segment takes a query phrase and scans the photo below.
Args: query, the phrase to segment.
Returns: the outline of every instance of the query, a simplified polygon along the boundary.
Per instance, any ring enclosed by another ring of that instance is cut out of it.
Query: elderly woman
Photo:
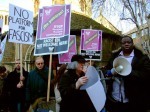
[[[83,71],[84,65],[86,61],[85,60],[81,55],[74,55],[71,60],[71,64],[70,62],[67,66],[67,72],[64,73],[61,78],[59,83],[58,84],[59,89],[61,96],[62,99],[60,103],[60,112],[96,112],[96,111],[88,95],[85,90],[80,90],[80,87],[85,84],[88,80],[88,78]]]

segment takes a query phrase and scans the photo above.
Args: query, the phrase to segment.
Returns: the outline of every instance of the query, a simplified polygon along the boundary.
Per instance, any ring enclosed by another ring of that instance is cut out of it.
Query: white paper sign
[[[30,11],[14,5],[10,4],[9,5],[9,34],[8,32],[9,42],[11,42],[25,44],[33,44],[33,40],[34,42],[33,37],[33,12]]]
[[[3,21],[3,19],[0,19],[0,35],[2,33]]]
[[[89,66],[87,69],[87,71],[85,75],[88,77],[88,82],[79,89],[84,90],[86,89],[87,92],[97,112],[100,112],[103,108],[105,104],[106,100],[106,96],[103,85],[102,84],[100,80],[100,79],[99,75],[97,71],[93,66]]]
[[[5,47],[7,38],[7,34],[1,43],[1,46],[0,47],[2,51],[2,53],[0,55],[0,64],[3,58]]]

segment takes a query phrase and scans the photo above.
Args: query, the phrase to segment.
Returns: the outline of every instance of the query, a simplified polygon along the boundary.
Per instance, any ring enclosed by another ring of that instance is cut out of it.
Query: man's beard
[[[16,71],[19,73],[20,71],[20,67],[15,69],[17,70]]]
[[[15,68],[18,70],[20,70],[20,68]]]

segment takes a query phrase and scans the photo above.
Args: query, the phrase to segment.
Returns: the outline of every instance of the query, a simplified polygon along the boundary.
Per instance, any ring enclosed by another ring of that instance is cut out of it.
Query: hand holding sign
[[[99,75],[95,68],[92,66],[88,66],[88,68],[87,68],[85,76],[89,77],[88,78],[88,82],[81,87],[80,89],[83,90],[88,89],[86,88],[90,87],[96,83],[99,79]]]
[[[87,76],[84,76],[80,77],[76,83],[76,89],[79,89],[79,87],[85,84],[86,84],[87,80],[88,82],[88,77]]]

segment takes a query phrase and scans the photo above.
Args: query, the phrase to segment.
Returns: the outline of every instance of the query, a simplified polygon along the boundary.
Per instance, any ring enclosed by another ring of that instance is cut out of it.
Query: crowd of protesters
[[[150,83],[149,84],[150,77],[149,72],[150,74],[150,60],[147,56],[134,46],[132,38],[128,36],[124,36],[121,41],[121,48],[112,53],[112,56],[108,62],[109,63],[105,66],[101,68],[105,77],[110,79],[105,82],[106,102],[104,108],[101,112],[133,112],[133,111],[138,112],[146,112],[150,107],[150,91],[149,87]],[[15,67],[12,72],[8,72],[6,66],[0,66],[0,112],[38,112],[38,105],[40,101],[47,97],[48,78],[49,68],[45,66],[44,58],[40,56],[35,58],[35,68],[29,72],[25,71],[23,67],[21,69],[20,63],[21,63],[19,59],[15,60]],[[71,63],[61,65],[60,68],[53,73],[53,69],[51,75],[52,76],[50,85],[53,90],[50,92],[50,96],[53,95],[55,96],[56,104],[56,112],[97,112],[86,91],[87,90],[80,90],[80,87],[88,82],[88,78],[85,74],[87,70],[84,70],[85,63],[88,62],[80,55],[74,55],[71,60]],[[113,74],[111,71],[113,67],[113,60],[118,57],[122,57],[126,59],[131,65],[132,69],[130,74],[126,76],[122,76],[117,73]]]

